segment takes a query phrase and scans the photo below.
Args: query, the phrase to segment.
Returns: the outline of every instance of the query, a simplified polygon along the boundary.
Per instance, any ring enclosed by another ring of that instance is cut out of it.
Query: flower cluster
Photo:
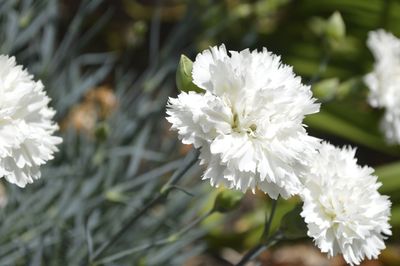
[[[355,149],[345,148],[341,149],[325,142],[320,146],[318,156],[313,157],[314,163],[310,168],[304,182],[304,190],[300,195],[304,202],[302,215],[309,228],[308,235],[313,238],[322,252],[326,252],[331,256],[342,253],[346,261],[352,265],[359,264],[365,256],[369,259],[376,258],[385,246],[383,241],[391,232],[389,223],[390,209],[391,204],[387,197],[379,194],[378,189],[381,184],[377,182],[377,177],[372,175],[374,170],[369,167],[362,167],[356,164]]]
[[[203,92],[181,92],[177,98],[170,98],[167,107],[167,119],[172,125],[172,129],[177,131],[184,144],[193,144],[200,152],[200,162],[206,166],[203,179],[209,179],[213,186],[224,186],[244,191],[257,188],[265,192],[272,198],[276,198],[280,195],[285,198],[298,194],[304,201],[303,210],[301,214],[308,226],[308,235],[313,238],[320,249],[332,256],[341,252],[349,264],[359,264],[364,257],[376,258],[385,245],[383,241],[391,232],[389,222],[391,202],[377,191],[380,185],[373,173],[373,169],[359,166],[354,156],[356,152],[349,148],[340,149],[307,134],[303,122],[305,116],[319,111],[319,104],[315,103],[309,86],[303,85],[300,78],[295,76],[291,67],[282,64],[279,57],[269,52],[265,49],[260,52],[245,50],[238,52],[232,51],[228,53],[223,45],[219,47],[213,47],[199,54],[193,64],[192,75],[193,81]]]
[[[43,85],[40,81],[35,82],[30,74],[20,66],[16,65],[15,58],[1,55],[0,58],[0,92],[1,96],[0,101],[0,177],[4,177],[8,181],[22,187],[40,177],[40,171],[39,167],[53,158],[53,153],[57,150],[56,145],[62,142],[61,138],[52,135],[59,127],[52,121],[55,111],[48,107],[49,99],[43,89]]]
[[[210,180],[211,184],[217,186],[221,185],[242,190],[259,188],[275,199],[280,195],[285,198],[298,193],[302,187],[298,177],[306,162],[302,159],[307,154],[312,153],[319,144],[319,140],[308,135],[302,123],[304,116],[319,111],[319,104],[315,103],[309,86],[304,86],[299,78],[294,75],[291,67],[281,64],[280,59],[265,49],[261,52],[245,50],[238,52],[232,52],[230,57],[223,45],[205,51],[198,55],[193,65],[193,82],[205,93],[183,92],[176,98],[170,98],[167,112],[168,120],[179,134],[184,144],[192,144],[201,150],[201,163],[208,165],[203,178]]]
[[[366,84],[370,89],[369,102],[373,107],[385,108],[385,112],[381,124],[381,128],[385,135],[389,143],[400,143],[400,65],[400,39],[396,38],[394,35],[383,30],[378,30],[369,33],[367,44],[370,49],[371,50],[376,61],[372,72],[365,76],[364,80]]]

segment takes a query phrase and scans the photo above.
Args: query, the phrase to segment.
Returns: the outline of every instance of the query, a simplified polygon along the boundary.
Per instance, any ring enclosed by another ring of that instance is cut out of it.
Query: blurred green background
[[[328,140],[335,144],[357,146],[359,163],[373,166],[382,183],[381,192],[390,196],[393,203],[392,215],[393,235],[388,242],[388,248],[374,265],[400,265],[400,147],[387,145],[377,126],[383,110],[372,109],[366,102],[368,91],[361,78],[372,69],[373,59],[365,44],[368,32],[382,27],[400,37],[400,0],[258,0],[248,1],[230,0],[154,1],[112,0],[2,0],[0,4],[0,53],[13,55],[38,79],[42,80],[52,100],[51,104],[56,110],[64,141],[55,160],[43,168],[42,179],[24,189],[2,182],[0,188],[0,265],[88,265],[89,257],[143,206],[158,194],[173,172],[181,167],[186,157],[191,156],[190,148],[180,144],[175,133],[171,133],[165,118],[165,107],[168,97],[176,95],[175,73],[180,55],[184,54],[193,60],[197,53],[211,46],[224,43],[229,50],[259,49],[263,47],[282,56],[283,62],[290,64],[306,84],[311,84],[315,95],[322,104],[322,111],[305,119],[311,134]],[[193,167],[180,179],[179,187],[148,211],[103,254],[102,259],[128,249],[124,256],[100,263],[106,265],[229,265],[240,257],[241,253],[257,244],[264,225],[265,210],[269,208],[268,198],[261,193],[247,194],[238,208],[228,213],[214,214],[173,241],[155,246],[154,241],[170,236],[211,208],[217,191],[201,180],[201,167]],[[264,254],[265,265],[345,265],[339,260],[323,260],[325,264],[311,264],[305,261],[279,264],[273,256],[289,244],[284,242],[273,252]],[[274,228],[279,222],[279,218],[296,204],[297,200],[280,201]],[[311,240],[301,239],[294,244],[309,247]],[[317,256],[311,247],[304,252],[308,256]]]

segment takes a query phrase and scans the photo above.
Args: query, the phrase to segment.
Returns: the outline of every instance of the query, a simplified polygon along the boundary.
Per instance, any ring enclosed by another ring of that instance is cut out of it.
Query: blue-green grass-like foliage
[[[366,33],[382,26],[400,37],[400,2],[395,0],[327,0],[323,1],[305,0],[271,0],[241,1],[231,6],[225,1],[199,0],[175,1],[187,10],[173,21],[163,21],[164,1],[154,1],[150,17],[130,19],[144,21],[149,29],[145,43],[132,50],[113,51],[93,48],[109,24],[120,18],[118,6],[128,9],[132,1],[81,0],[77,1],[45,0],[2,0],[0,4],[0,53],[12,55],[38,79],[42,80],[52,101],[50,105],[57,110],[56,118],[59,123],[66,118],[71,109],[82,101],[86,92],[92,88],[104,84],[111,85],[118,100],[118,107],[109,118],[97,124],[98,130],[105,132],[101,138],[87,136],[69,128],[59,132],[64,140],[55,159],[42,169],[42,178],[23,190],[4,182],[9,204],[0,211],[0,265],[88,265],[93,254],[108,241],[144,206],[159,194],[160,190],[174,172],[184,166],[185,160],[178,152],[180,146],[175,134],[168,135],[168,125],[165,120],[165,106],[168,96],[176,95],[175,72],[181,53],[194,60],[195,54],[211,45],[225,43],[229,49],[260,48],[264,46],[282,56],[283,61],[294,66],[294,70],[322,93],[329,89],[329,97],[318,95],[323,103],[322,112],[306,120],[311,132],[339,144],[349,144],[361,146],[360,161],[375,167],[382,183],[382,192],[390,195],[394,204],[392,221],[395,241],[400,223],[399,191],[400,185],[399,148],[386,145],[377,127],[380,113],[366,105],[366,89],[360,78],[370,70],[373,60],[365,45]],[[180,265],[190,257],[202,253],[211,246],[230,246],[241,247],[244,243],[233,232],[218,239],[213,235],[206,240],[207,228],[200,226],[194,227],[176,240],[159,246],[154,243],[176,233],[201,214],[212,190],[207,184],[200,181],[201,172],[198,167],[193,167],[183,176],[178,185],[188,190],[193,196],[174,188],[167,197],[150,208],[96,259],[106,265]],[[312,31],[316,17],[325,19],[338,10],[343,17],[346,28],[346,38],[332,42]],[[65,15],[65,7],[73,2],[76,6],[71,14]],[[254,227],[262,228],[263,224],[255,222]],[[111,257],[125,252],[123,256]],[[272,229],[277,226],[273,220]]]
[[[151,59],[147,68],[138,70],[123,68],[116,63],[116,55],[111,52],[92,53],[86,51],[88,46],[114,14],[100,7],[108,4],[98,0],[82,0],[76,12],[68,22],[62,21],[62,2],[54,0],[32,1],[27,0],[17,1],[10,0],[0,3],[0,33],[1,53],[16,56],[18,63],[23,65],[38,79],[42,80],[52,100],[51,105],[57,112],[57,121],[63,120],[74,105],[78,104],[89,89],[102,84],[107,77],[111,82],[118,100],[118,107],[111,117],[98,126],[108,129],[104,138],[87,137],[70,128],[58,133],[65,139],[54,161],[43,167],[41,179],[24,189],[5,183],[8,200],[7,206],[0,211],[0,265],[87,265],[93,252],[109,239],[139,209],[158,193],[163,184],[183,163],[176,151],[178,142],[175,138],[166,137],[168,127],[164,119],[167,96],[174,90],[174,66],[178,59],[180,46],[173,45],[187,29],[182,24],[173,29],[171,39],[160,50],[160,55]],[[152,242],[169,236],[196,217],[204,201],[204,186],[192,186],[190,192],[196,195],[196,200],[191,196],[176,190],[148,212],[98,259],[136,246],[139,250],[118,260],[119,265],[139,265],[139,261],[148,265],[180,265],[188,258],[204,250],[204,243],[193,241],[204,235],[205,231],[200,228],[191,230],[182,238],[169,244],[152,248]],[[183,187],[194,180],[189,177],[199,177],[198,168],[194,167],[184,175]],[[87,29],[87,20],[95,15],[96,23]],[[153,26],[153,38],[158,38],[159,31]],[[157,18],[153,18],[153,23],[157,24]]]

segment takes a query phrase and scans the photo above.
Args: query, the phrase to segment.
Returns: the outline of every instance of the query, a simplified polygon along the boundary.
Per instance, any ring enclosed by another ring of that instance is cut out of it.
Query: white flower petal
[[[370,91],[368,100],[371,106],[378,108],[385,108],[385,113],[381,123],[381,129],[389,143],[400,143],[400,65],[400,39],[396,38],[394,35],[383,30],[377,30],[369,33],[367,44],[374,56],[375,62],[373,71],[364,77],[364,81],[369,88]]]
[[[193,64],[193,83],[204,89],[206,93],[184,92],[180,93],[177,98],[171,98],[167,107],[168,120],[172,125],[172,129],[177,131],[184,144],[192,144],[201,150],[201,164],[208,165],[203,179],[209,179],[212,185],[222,185],[245,191],[249,189],[253,191],[258,187],[275,199],[280,195],[286,198],[298,193],[302,187],[299,177],[308,162],[304,159],[306,154],[314,153],[319,144],[319,140],[308,135],[302,122],[306,115],[318,112],[319,106],[312,97],[310,87],[302,84],[300,78],[295,76],[291,67],[281,64],[280,58],[264,49],[262,52],[246,50],[239,52],[231,51],[229,56],[223,45],[219,47],[213,47],[199,54]]]
[[[336,148],[330,144],[324,142],[320,147],[318,156],[313,156],[313,163],[307,176],[303,181],[305,186],[304,191],[300,194],[304,202],[303,209],[301,214],[308,226],[308,235],[314,239],[316,244],[322,252],[326,252],[331,256],[342,253],[347,263],[352,265],[358,264],[365,258],[376,258],[385,246],[383,241],[391,232],[389,223],[390,209],[391,204],[387,197],[379,194],[378,189],[380,185],[377,181],[377,177],[372,175],[373,168],[359,166],[354,156],[355,150],[348,148]]]
[[[58,127],[52,120],[55,113],[54,110],[48,107],[50,100],[45,94],[43,85],[40,81],[35,82],[30,74],[15,63],[15,57],[0,56],[0,93],[2,96],[0,100],[0,177],[4,177],[8,181],[22,187],[40,177],[40,171],[39,166],[45,163],[53,158],[53,154],[57,151],[56,145],[62,142],[61,138],[53,136]]]

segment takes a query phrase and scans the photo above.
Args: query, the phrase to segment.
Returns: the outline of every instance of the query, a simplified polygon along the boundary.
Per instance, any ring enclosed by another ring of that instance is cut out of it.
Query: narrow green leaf
[[[387,154],[398,155],[400,150],[396,147],[388,146],[381,137],[370,133],[369,131],[357,126],[354,124],[328,112],[321,109],[321,112],[307,117],[305,121],[310,127],[324,132],[342,137],[352,141],[363,145],[372,149],[380,151]]]
[[[381,186],[380,191],[383,193],[388,193],[392,192],[397,191],[400,189],[400,162],[397,162],[389,164],[383,166],[377,167],[375,171],[375,175],[377,175],[382,183],[382,188]]]
[[[391,213],[391,218],[390,222],[392,225],[393,226],[399,226],[400,224],[400,207],[398,206],[396,206],[392,208]]]

